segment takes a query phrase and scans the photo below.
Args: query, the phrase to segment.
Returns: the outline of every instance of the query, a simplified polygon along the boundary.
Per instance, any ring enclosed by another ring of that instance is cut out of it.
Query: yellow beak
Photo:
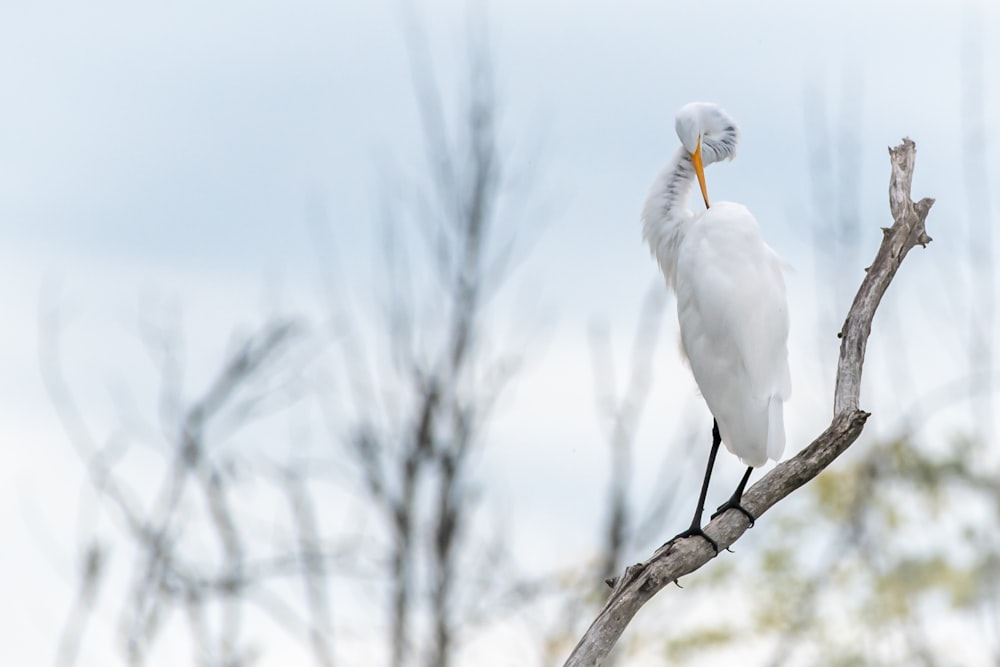
[[[691,158],[699,184],[706,208],[710,208],[705,179],[704,172],[701,149],[701,138],[699,137],[698,145],[694,153],[691,154]]]

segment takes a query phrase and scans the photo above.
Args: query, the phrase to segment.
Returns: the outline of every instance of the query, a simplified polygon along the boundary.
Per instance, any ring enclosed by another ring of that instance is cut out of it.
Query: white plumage
[[[697,175],[707,207],[708,197],[698,162],[705,166],[724,159],[732,159],[738,142],[738,129],[732,118],[716,104],[692,103],[680,109],[675,127],[683,145],[655,182],[643,210],[644,236],[659,264],[668,285],[676,293],[682,345],[699,388],[717,423],[724,445],[750,467],[762,466],[769,459],[779,460],[784,448],[783,402],[790,397],[791,385],[787,357],[788,311],[781,262],[776,254],[762,239],[757,221],[743,205],[722,201],[695,215],[687,208],[687,197]]]

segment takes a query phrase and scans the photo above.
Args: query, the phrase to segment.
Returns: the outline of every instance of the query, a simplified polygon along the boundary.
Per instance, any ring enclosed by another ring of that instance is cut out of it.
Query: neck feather
[[[672,288],[674,284],[678,248],[688,226],[693,218],[693,214],[687,207],[687,201],[695,175],[690,156],[685,149],[680,148],[655,181],[648,196],[642,213],[643,229],[643,236],[657,260],[664,275],[668,286]]]

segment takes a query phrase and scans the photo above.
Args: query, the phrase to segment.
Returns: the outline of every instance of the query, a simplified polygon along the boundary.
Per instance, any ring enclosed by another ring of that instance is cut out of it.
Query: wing
[[[788,312],[780,259],[761,239],[757,222],[743,206],[719,202],[690,224],[679,253],[676,286],[678,311],[683,345],[700,390],[719,424],[722,437],[728,448],[749,465],[760,466],[769,458],[779,458],[784,445],[782,402],[790,396],[791,386],[787,358]]]

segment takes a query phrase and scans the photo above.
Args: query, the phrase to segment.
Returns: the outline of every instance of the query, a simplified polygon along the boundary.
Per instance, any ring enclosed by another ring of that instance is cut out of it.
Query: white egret
[[[643,210],[643,234],[664,275],[667,286],[675,292],[683,351],[702,395],[714,418],[712,447],[696,511],[690,528],[677,537],[702,536],[718,551],[717,544],[702,531],[701,523],[708,486],[720,441],[748,467],[735,493],[713,516],[732,508],[743,512],[753,526],[754,517],[739,503],[752,470],[780,457],[784,448],[783,403],[792,392],[787,357],[788,311],[781,263],[775,252],[763,241],[757,221],[744,206],[726,201],[710,206],[703,168],[718,161],[734,158],[739,136],[736,122],[719,106],[709,103],[692,103],[681,108],[676,117],[676,131],[682,146],[654,183]],[[687,200],[695,176],[707,209],[695,215],[687,208]]]

